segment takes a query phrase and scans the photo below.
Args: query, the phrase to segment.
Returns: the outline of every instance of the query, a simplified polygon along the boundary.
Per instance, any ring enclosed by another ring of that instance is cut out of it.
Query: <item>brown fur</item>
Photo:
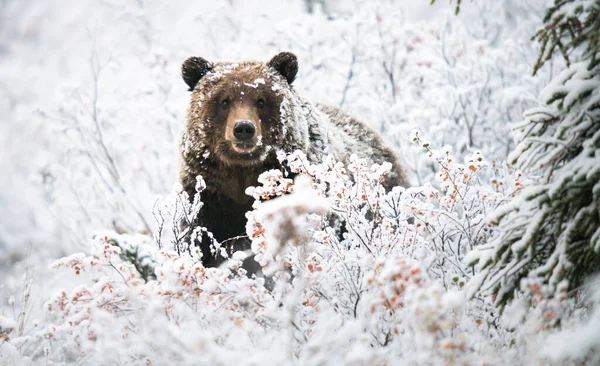
[[[242,203],[248,202],[251,198],[244,193],[245,188],[255,184],[259,174],[265,170],[265,161],[269,165],[275,165],[274,153],[267,150],[267,146],[282,145],[283,139],[279,118],[279,107],[282,99],[270,91],[272,87],[271,82],[266,80],[264,84],[258,84],[254,87],[247,84],[263,77],[264,64],[247,62],[242,63],[225,78],[208,78],[193,91],[189,110],[186,130],[188,135],[185,139],[193,140],[194,148],[183,151],[183,166],[181,172],[181,180],[184,187],[194,188],[196,175],[201,174],[208,183],[207,189],[221,192],[237,202]],[[257,127],[257,136],[262,136],[262,145],[257,147],[252,153],[244,154],[238,152],[232,146],[234,124],[240,120],[251,120]],[[255,106],[259,98],[264,99],[264,107],[260,109]],[[230,104],[229,109],[223,109],[221,102],[228,99]]]

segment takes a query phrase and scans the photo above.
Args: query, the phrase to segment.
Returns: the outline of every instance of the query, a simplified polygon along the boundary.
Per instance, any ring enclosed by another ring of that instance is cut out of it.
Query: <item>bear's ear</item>
[[[295,79],[298,70],[298,64],[297,57],[293,53],[287,52],[281,52],[273,57],[266,65],[274,69],[282,75],[287,81],[290,86]]]
[[[185,82],[189,87],[189,91],[193,91],[195,87],[199,80],[209,72],[213,68],[212,64],[203,58],[199,57],[189,57],[182,65],[182,77]]]

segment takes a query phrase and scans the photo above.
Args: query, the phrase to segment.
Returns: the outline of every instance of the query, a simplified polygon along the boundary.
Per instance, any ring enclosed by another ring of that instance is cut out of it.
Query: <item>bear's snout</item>
[[[248,120],[243,120],[245,121],[240,121],[235,124],[233,134],[234,132],[234,136],[237,140],[245,142],[250,140],[254,137],[256,130],[255,126],[252,122]]]

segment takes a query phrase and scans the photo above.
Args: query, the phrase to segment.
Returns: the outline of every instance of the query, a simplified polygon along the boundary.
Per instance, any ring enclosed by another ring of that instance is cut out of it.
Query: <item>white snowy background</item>
[[[52,262],[75,253],[95,253],[93,237],[126,235],[154,237],[159,227],[155,218],[157,199],[171,195],[178,174],[178,140],[184,124],[189,95],[180,74],[181,62],[191,55],[213,60],[268,59],[282,50],[297,54],[300,69],[294,87],[309,100],[339,106],[378,130],[408,166],[414,186],[444,192],[444,179],[437,179],[439,166],[410,135],[414,129],[443,159],[445,148],[459,161],[483,155],[489,166],[500,166],[515,146],[510,127],[521,120],[523,111],[540,104],[538,93],[564,65],[557,62],[530,76],[538,51],[531,37],[540,26],[547,0],[468,1],[456,16],[453,5],[445,1],[342,0],[338,1],[144,1],[0,0],[0,320],[0,328],[13,329],[27,300],[19,342],[0,344],[0,364],[168,364],[173,358],[184,364],[285,364],[399,364],[547,362],[546,357],[560,361],[561,351],[545,354],[527,351],[541,349],[542,338],[530,327],[519,334],[509,318],[519,319],[519,306],[513,306],[503,320],[488,311],[489,302],[474,303],[461,289],[471,275],[447,268],[451,256],[423,245],[420,252],[403,251],[407,261],[371,263],[356,261],[373,270],[373,280],[384,288],[386,272],[428,273],[428,285],[411,294],[399,319],[401,337],[386,337],[395,332],[388,314],[360,318],[354,308],[354,322],[299,312],[297,323],[280,315],[298,310],[290,303],[307,295],[301,291],[315,278],[297,275],[294,286],[280,292],[283,299],[261,300],[272,314],[265,317],[278,326],[248,321],[236,331],[226,306],[216,306],[210,316],[191,306],[152,324],[157,310],[138,310],[135,342],[119,344],[122,334],[106,325],[106,337],[77,337],[78,330],[66,330],[49,341],[47,327],[60,321],[48,314],[47,303],[62,291],[79,291],[85,282],[91,288],[99,279],[82,280],[51,268]],[[497,174],[514,183],[516,174],[506,165],[483,177]],[[102,334],[104,324],[117,324],[103,318],[92,318],[95,334]],[[497,184],[484,177],[478,183],[478,195]],[[235,332],[252,333],[255,328],[265,333],[246,337]],[[307,256],[296,260],[304,265],[312,259]],[[328,303],[337,315],[335,298]],[[343,304],[344,290],[332,285],[339,293]],[[435,328],[434,320],[449,327]],[[242,280],[235,286],[246,288]]]

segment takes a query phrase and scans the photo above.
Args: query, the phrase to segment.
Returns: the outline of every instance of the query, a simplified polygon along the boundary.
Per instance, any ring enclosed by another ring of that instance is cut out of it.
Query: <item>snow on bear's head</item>
[[[297,105],[291,85],[295,78],[298,70],[298,63],[295,54],[283,52],[276,55],[267,63],[253,61],[212,63],[200,57],[190,57],[182,64],[182,76],[192,94],[186,133],[186,138],[191,140],[185,143],[194,155],[206,157],[210,156],[229,166],[252,166],[261,164],[271,151],[284,147],[293,120],[291,106]]]

